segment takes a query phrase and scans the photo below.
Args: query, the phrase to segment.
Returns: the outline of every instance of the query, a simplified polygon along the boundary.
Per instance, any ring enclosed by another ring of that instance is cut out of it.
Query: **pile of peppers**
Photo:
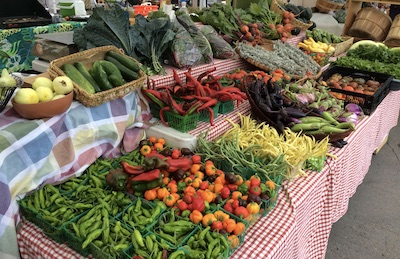
[[[142,92],[149,102],[152,102],[160,108],[160,118],[163,124],[167,125],[163,114],[167,111],[183,116],[189,115],[204,110],[208,111],[210,114],[210,124],[213,125],[214,113],[212,109],[219,101],[223,102],[230,101],[237,101],[237,105],[247,98],[246,94],[242,92],[239,88],[233,87],[223,87],[220,81],[223,77],[211,75],[216,69],[215,67],[202,73],[196,78],[192,75],[190,69],[184,73],[186,77],[186,82],[183,82],[179,77],[177,71],[173,69],[174,85],[168,86],[156,87],[153,80],[151,84],[149,80],[147,83],[147,88],[142,88]],[[178,98],[183,101],[178,102]]]
[[[124,189],[131,193],[140,192],[155,188],[162,185],[163,172],[174,173],[179,174],[180,171],[185,171],[189,170],[191,165],[193,164],[191,159],[185,156],[182,156],[178,158],[173,158],[169,156],[165,156],[154,150],[145,156],[143,165],[134,166],[125,161],[121,161],[122,169],[114,169],[114,171],[119,170],[117,175],[121,178],[119,186],[124,182]],[[121,175],[125,176],[120,177]]]

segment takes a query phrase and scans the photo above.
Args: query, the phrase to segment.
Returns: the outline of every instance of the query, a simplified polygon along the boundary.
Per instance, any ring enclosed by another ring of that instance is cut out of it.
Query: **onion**
[[[350,103],[345,106],[345,110],[349,112],[354,113],[359,116],[364,114],[363,113],[362,109],[359,105],[352,103]]]

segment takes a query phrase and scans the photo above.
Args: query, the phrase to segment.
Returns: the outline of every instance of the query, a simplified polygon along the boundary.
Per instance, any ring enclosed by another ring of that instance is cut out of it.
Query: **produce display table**
[[[338,159],[328,158],[324,167],[320,173],[308,171],[308,177],[297,179],[289,183],[285,181],[281,189],[276,206],[266,217],[261,218],[247,231],[245,241],[230,258],[323,258],[325,253],[332,224],[346,213],[349,199],[355,192],[357,187],[362,181],[369,168],[374,150],[379,146],[392,127],[397,126],[400,108],[399,100],[400,92],[389,92],[389,94],[372,114],[361,121],[357,126],[356,131],[346,138],[347,144],[343,149],[331,148],[330,153],[336,155]],[[59,253],[67,253],[70,258],[80,258],[71,249],[50,240],[42,234],[41,230],[28,222],[22,222],[18,237],[18,243],[21,249],[22,258],[59,258]]]

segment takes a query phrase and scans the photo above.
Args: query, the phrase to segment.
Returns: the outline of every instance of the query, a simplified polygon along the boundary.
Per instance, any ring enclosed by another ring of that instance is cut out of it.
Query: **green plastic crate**
[[[73,229],[72,225],[77,223],[76,222],[82,215],[77,217],[72,221],[68,222],[62,226],[64,238],[67,242],[67,244],[70,248],[74,250],[80,254],[85,257],[87,257],[91,252],[89,247],[82,249],[82,245],[84,241],[83,239],[77,236],[76,235]]]
[[[208,110],[209,109],[203,109],[205,110],[201,110],[200,113],[199,119],[200,121],[209,122],[210,120],[210,114]],[[220,102],[219,102],[212,108],[214,115],[214,119],[217,118],[219,111]]]
[[[190,115],[182,116],[168,111],[164,113],[166,122],[168,123],[168,126],[182,132],[187,132],[196,128],[199,120],[200,114],[198,113],[194,113]]]
[[[156,104],[149,102],[150,110],[151,113],[154,118],[160,119],[160,112],[161,108]]]
[[[232,101],[220,102],[219,109],[219,114],[226,114],[233,111],[234,109],[234,102],[231,100]]]

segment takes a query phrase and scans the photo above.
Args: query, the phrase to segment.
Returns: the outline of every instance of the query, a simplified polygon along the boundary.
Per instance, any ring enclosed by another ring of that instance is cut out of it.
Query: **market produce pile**
[[[151,137],[142,141],[137,149],[120,157],[111,159],[99,159],[85,170],[80,177],[71,179],[57,186],[47,185],[18,201],[25,218],[42,227],[47,235],[60,243],[64,242],[84,256],[91,254],[95,257],[139,256],[136,258],[151,258],[163,255],[167,258],[174,258],[178,255],[189,257],[194,254],[204,255],[208,258],[227,258],[243,242],[246,229],[272,209],[276,201],[279,186],[272,180],[265,180],[257,175],[253,175],[247,178],[235,173],[218,169],[211,160],[207,160],[185,148],[177,149],[169,147],[163,138]]]

